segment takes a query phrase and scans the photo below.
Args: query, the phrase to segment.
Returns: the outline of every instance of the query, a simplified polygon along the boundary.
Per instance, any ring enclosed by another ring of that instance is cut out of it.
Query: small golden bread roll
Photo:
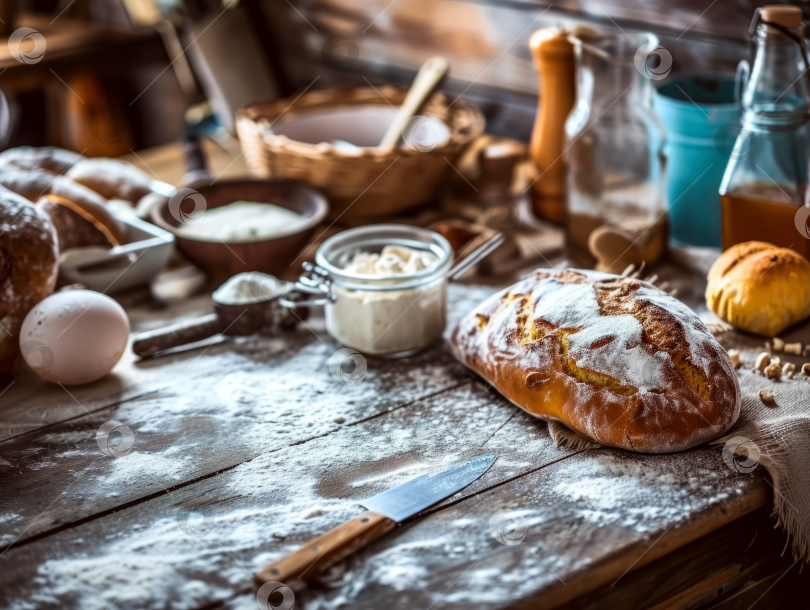
[[[110,247],[120,245],[125,241],[125,231],[123,225],[114,217],[106,206],[86,201],[73,201],[54,195],[46,195],[38,200],[36,205],[49,216],[55,228],[59,240],[60,252],[73,248],[92,246],[103,246]]]
[[[810,262],[795,251],[763,242],[752,241],[736,245],[723,252],[710,269],[705,297],[708,307],[721,318],[737,328],[760,335],[773,336],[790,326],[810,316]]]
[[[535,417],[560,422],[588,440],[641,453],[662,453],[684,450],[708,441],[727,431],[739,417],[741,398],[739,383],[730,358],[699,318],[686,305],[647,282],[599,272],[540,270],[484,302],[459,322],[450,344],[457,359],[491,383],[506,398]]]

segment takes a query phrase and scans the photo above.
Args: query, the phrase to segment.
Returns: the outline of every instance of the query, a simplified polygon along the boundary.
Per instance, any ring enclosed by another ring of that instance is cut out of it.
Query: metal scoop
[[[260,272],[247,272],[231,277],[212,294],[214,313],[139,334],[134,340],[132,348],[134,353],[142,357],[148,357],[165,350],[201,340],[217,334],[232,336],[246,336],[254,334],[274,335],[293,327],[298,320],[306,318],[307,311],[297,310],[297,314],[279,304],[279,299],[290,290],[292,284]]]

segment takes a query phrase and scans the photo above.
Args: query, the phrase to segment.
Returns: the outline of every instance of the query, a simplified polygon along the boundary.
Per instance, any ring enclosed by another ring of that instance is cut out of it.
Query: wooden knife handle
[[[221,332],[217,314],[209,314],[192,320],[182,322],[151,331],[141,333],[135,338],[132,348],[135,354],[142,357],[148,357],[164,350],[204,339]]]
[[[254,583],[257,589],[266,582],[275,581],[287,584],[297,581],[305,581],[316,576],[325,569],[390,531],[397,525],[394,521],[378,513],[368,511],[318,537],[277,562],[270,565],[254,576]]]

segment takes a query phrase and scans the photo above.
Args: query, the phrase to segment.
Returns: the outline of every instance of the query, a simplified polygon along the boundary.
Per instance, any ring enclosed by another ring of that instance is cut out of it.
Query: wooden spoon
[[[608,225],[604,225],[592,231],[589,237],[588,244],[590,252],[597,260],[594,270],[617,274],[630,265],[638,265],[643,262],[649,264],[656,262],[661,256],[666,245],[660,231],[653,228],[648,236],[630,233]]]
[[[431,96],[448,73],[449,66],[445,57],[437,56],[426,61],[419,70],[396,117],[386,132],[378,148],[385,150],[393,150],[401,140],[401,134],[409,119],[418,113],[427,100]]]

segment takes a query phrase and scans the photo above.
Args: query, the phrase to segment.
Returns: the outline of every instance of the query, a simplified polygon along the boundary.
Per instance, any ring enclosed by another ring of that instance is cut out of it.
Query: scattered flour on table
[[[119,487],[129,485],[135,482],[153,479],[159,472],[162,479],[181,481],[188,470],[190,458],[184,455],[182,447],[172,446],[159,453],[151,453],[143,451],[133,451],[127,455],[115,458],[110,458],[110,470],[98,476],[97,483],[105,487]]]
[[[726,483],[719,485],[721,479],[727,478],[725,474],[707,466],[678,464],[676,454],[649,459],[630,456],[618,460],[613,455],[594,453],[581,460],[567,460],[562,463],[559,479],[554,488],[554,492],[584,505],[579,511],[579,516],[589,522],[600,525],[619,524],[640,533],[654,531],[662,525],[681,522],[713,504],[729,498],[733,493],[743,493],[742,484],[732,488]],[[663,470],[667,465],[671,465],[673,470]],[[729,477],[734,476],[729,470]]]
[[[394,412],[376,426],[348,426],[300,445],[267,452],[193,489],[194,497],[182,490],[108,517],[108,536],[98,539],[93,521],[61,534],[61,544],[76,546],[69,557],[49,559],[39,566],[35,597],[14,600],[13,610],[60,605],[105,610],[117,599],[115,608],[191,608],[230,596],[249,582],[251,574],[317,535],[359,514],[360,501],[414,476],[463,449],[481,446],[498,454],[510,450],[498,464],[500,476],[511,476],[549,450],[565,456],[565,451],[552,448],[546,429],[504,402],[484,395],[484,385],[474,384],[426,402],[420,426],[405,425]],[[102,483],[121,487],[134,477],[173,476],[193,466],[183,452],[182,425],[190,416],[201,417],[216,430],[235,420],[271,422],[283,430],[286,422],[307,423],[335,417],[327,410],[333,392],[345,392],[361,408],[365,401],[384,401],[385,383],[373,372],[358,386],[338,386],[325,374],[293,397],[263,395],[259,365],[249,372],[234,372],[226,376],[221,387],[201,386],[193,398],[160,402],[170,417],[155,422],[146,417],[156,406],[145,401],[132,403],[133,425],[137,446],[130,455],[112,461]],[[560,502],[587,525],[617,523],[642,535],[657,530],[665,520],[684,518],[719,497],[710,469],[692,465],[678,473],[676,459],[656,456],[623,460],[593,452],[589,460],[562,460],[551,488],[536,489],[537,497],[522,499],[533,508],[524,516],[535,533],[548,528],[546,508]],[[400,592],[419,589],[444,566],[424,562],[424,557],[457,565],[494,544],[487,524],[493,510],[484,515],[467,515],[443,524],[431,537],[397,543],[358,565],[356,583],[374,581]],[[553,570],[577,568],[576,558],[544,555],[541,543],[529,540],[519,547],[497,547],[502,553],[471,569],[447,595],[467,603],[486,603],[489,593],[476,602],[473,596],[482,594],[481,580],[499,572],[504,584],[492,587],[492,596],[520,594],[521,587],[535,587],[538,579],[553,578],[544,564],[527,553],[532,548]],[[201,539],[186,534],[178,524],[174,506],[184,498],[201,504],[195,510],[210,529]],[[386,383],[396,392],[398,384],[418,382],[429,388],[447,375],[442,366],[394,374]],[[158,453],[137,448],[138,436],[178,433],[176,443]],[[268,427],[245,427],[246,445],[268,446]],[[283,387],[301,361],[274,366],[275,387]],[[348,602],[361,594],[350,581],[335,594]],[[317,599],[311,607],[335,607],[336,597]],[[462,410],[466,425],[448,428]],[[202,394],[216,391],[217,399],[199,404]],[[311,348],[328,357],[330,347],[317,345]],[[431,527],[429,518],[416,527]],[[358,408],[352,419],[368,411]],[[316,399],[319,408],[308,410]],[[638,511],[629,514],[622,506]]]
[[[40,566],[36,577],[37,591],[30,599],[17,599],[8,610],[25,610],[51,605],[67,605],[89,610],[107,610],[114,601],[117,608],[164,608],[167,604],[177,609],[194,608],[213,599],[227,597],[250,581],[252,574],[279,557],[279,553],[256,555],[253,561],[244,558],[263,541],[293,537],[304,538],[314,530],[324,530],[358,514],[358,507],[339,500],[324,500],[312,492],[313,481],[304,477],[299,482],[300,490],[288,505],[259,509],[246,509],[217,514],[213,507],[197,506],[190,518],[187,511],[168,511],[171,515],[146,524],[137,524],[101,540],[95,540],[78,555],[65,559],[50,559]],[[186,518],[191,526],[203,535],[198,538],[186,533],[180,526]],[[285,551],[292,550],[297,544],[284,545]]]
[[[427,578],[430,574],[430,568],[422,559],[421,554],[430,548],[443,547],[447,542],[442,537],[428,542],[422,542],[399,544],[384,550],[378,554],[370,565],[371,570],[365,572],[362,578],[348,578],[342,592],[336,599],[330,600],[330,606],[338,606],[342,604],[349,604],[351,600],[358,597],[367,583],[371,582],[386,586],[396,591],[403,591],[416,588],[420,589],[427,585]],[[316,601],[314,608],[319,607]]]
[[[13,524],[18,522],[22,522],[23,518],[20,514],[9,510],[8,512],[0,513],[0,524]],[[13,529],[9,529],[7,534],[0,535],[0,545],[5,545],[13,543],[18,538],[18,534],[13,531],[20,525],[15,525]]]
[[[307,598],[307,608],[332,609],[363,598],[356,583],[384,583],[395,591],[402,591],[414,605],[427,605],[440,601],[442,606],[500,607],[512,600],[520,600],[557,581],[557,574],[566,579],[573,573],[589,568],[593,556],[581,550],[593,546],[613,549],[618,542],[647,544],[674,523],[681,523],[744,492],[751,479],[718,465],[719,455],[705,451],[687,456],[683,454],[636,456],[613,450],[591,451],[551,466],[553,473],[536,487],[517,488],[505,505],[470,500],[465,511],[450,508],[446,516],[457,512],[458,517],[447,521],[417,523],[410,538],[405,534],[401,543],[379,555],[364,557],[353,564],[350,580],[333,596]],[[508,546],[495,542],[490,531],[490,518],[499,509],[507,510],[511,518],[520,517],[527,528],[527,537],[520,545]],[[447,583],[436,577],[445,571],[448,575]]]
[[[34,577],[37,592],[34,597],[15,599],[8,607],[15,610],[61,605],[91,610],[106,610],[115,600],[115,608],[192,608],[229,596],[249,583],[252,574],[312,538],[362,513],[360,501],[421,473],[461,449],[479,445],[503,425],[513,411],[502,402],[480,399],[481,387],[470,387],[426,402],[430,419],[419,429],[403,426],[402,415],[395,413],[384,424],[372,427],[347,427],[305,443],[307,450],[294,446],[263,454],[195,488],[193,497],[181,490],[107,517],[104,538],[97,537],[96,521],[81,525],[63,534],[62,543],[72,550],[43,561]],[[375,580],[397,590],[421,581],[429,575],[414,552],[427,545],[450,546],[448,553],[470,552],[447,536],[413,544],[414,553],[394,547],[385,552],[386,562],[375,564]],[[177,460],[177,470],[186,469],[181,443],[158,454],[137,452],[112,460],[103,482],[108,485],[126,485],[127,477],[153,476],[156,470],[173,467],[165,461]],[[446,423],[454,421],[458,409],[466,409],[471,424],[453,432],[456,440],[448,440]],[[177,521],[186,519],[189,509],[200,516],[187,521],[206,532],[200,539],[185,533]],[[176,505],[184,499],[198,506],[178,511]]]
[[[611,450],[606,452],[593,451],[558,463],[548,485],[513,500],[512,515],[521,515],[527,528],[527,537],[519,546],[495,547],[487,554],[469,555],[470,566],[446,592],[436,590],[436,583],[431,587],[434,602],[441,595],[442,604],[502,607],[511,600],[520,600],[557,581],[558,575],[566,580],[574,573],[588,568],[592,556],[581,549],[600,546],[614,547],[617,541],[648,543],[673,524],[678,524],[744,491],[751,480],[730,470],[718,469],[717,456],[707,453],[689,456],[691,463],[684,463],[684,455],[633,456]],[[524,503],[533,505],[531,511],[521,510]]]

